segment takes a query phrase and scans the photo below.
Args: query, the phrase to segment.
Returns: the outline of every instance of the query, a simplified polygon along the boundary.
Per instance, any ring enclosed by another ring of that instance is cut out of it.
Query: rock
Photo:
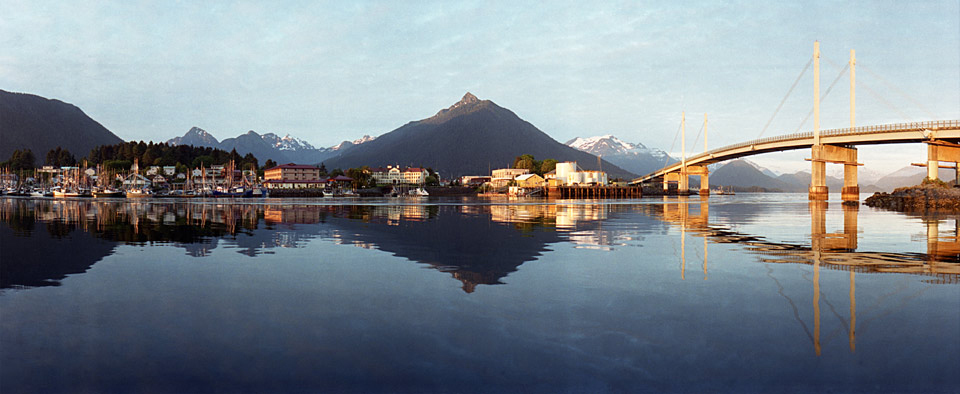
[[[919,212],[934,211],[960,213],[960,189],[931,184],[923,184],[895,189],[893,193],[878,192],[866,199],[863,205],[904,212]]]

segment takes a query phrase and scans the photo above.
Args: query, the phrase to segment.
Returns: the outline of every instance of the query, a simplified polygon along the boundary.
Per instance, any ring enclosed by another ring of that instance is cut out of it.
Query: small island
[[[938,180],[925,179],[920,185],[897,188],[892,193],[878,192],[866,199],[864,205],[898,211],[905,212],[939,211],[960,212],[960,189],[948,183]]]

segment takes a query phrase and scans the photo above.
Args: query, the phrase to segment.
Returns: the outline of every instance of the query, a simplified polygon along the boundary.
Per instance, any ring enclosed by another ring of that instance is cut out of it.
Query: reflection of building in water
[[[264,207],[264,219],[267,224],[312,224],[321,222],[322,211],[320,206],[310,205],[273,205]]]

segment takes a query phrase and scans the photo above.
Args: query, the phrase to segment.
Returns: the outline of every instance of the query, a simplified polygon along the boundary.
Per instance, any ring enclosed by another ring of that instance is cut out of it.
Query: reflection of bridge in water
[[[935,217],[922,218],[926,230],[925,234],[927,253],[901,253],[858,251],[858,220],[859,206],[842,205],[843,217],[843,229],[839,232],[826,232],[826,215],[829,205],[824,201],[809,201],[809,210],[811,221],[810,244],[783,243],[767,241],[761,237],[741,233],[710,223],[708,198],[700,197],[699,201],[681,196],[676,200],[660,205],[648,205],[654,215],[680,228],[681,238],[680,272],[681,280],[686,280],[686,234],[703,238],[703,258],[702,267],[704,280],[708,279],[708,240],[714,243],[728,244],[733,243],[745,245],[747,250],[761,255],[760,262],[768,263],[813,265],[813,288],[814,330],[811,334],[801,319],[795,303],[783,293],[783,288],[770,271],[768,275],[776,282],[782,296],[786,298],[793,308],[797,319],[811,338],[817,355],[821,355],[820,314],[820,268],[849,271],[849,319],[845,324],[848,330],[850,352],[854,352],[856,345],[856,273],[895,273],[933,276],[925,282],[933,284],[960,284],[960,219],[953,218],[953,229],[943,235],[941,223],[950,221]],[[655,207],[662,207],[658,213]]]

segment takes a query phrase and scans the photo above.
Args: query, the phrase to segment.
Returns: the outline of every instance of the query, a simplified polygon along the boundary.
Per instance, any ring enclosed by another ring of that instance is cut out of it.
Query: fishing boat
[[[154,193],[148,189],[141,189],[133,188],[135,189],[130,189],[126,191],[125,196],[128,198],[150,198],[154,197]]]
[[[735,195],[735,193],[731,186],[731,188],[726,190],[721,186],[714,191],[710,193],[717,195]]]
[[[98,198],[121,198],[125,196],[125,193],[122,191],[109,188],[105,188],[101,189],[97,189],[92,192],[93,197]]]
[[[422,187],[417,187],[419,188],[412,189],[408,191],[408,195],[411,196],[429,196],[429,193]]]

